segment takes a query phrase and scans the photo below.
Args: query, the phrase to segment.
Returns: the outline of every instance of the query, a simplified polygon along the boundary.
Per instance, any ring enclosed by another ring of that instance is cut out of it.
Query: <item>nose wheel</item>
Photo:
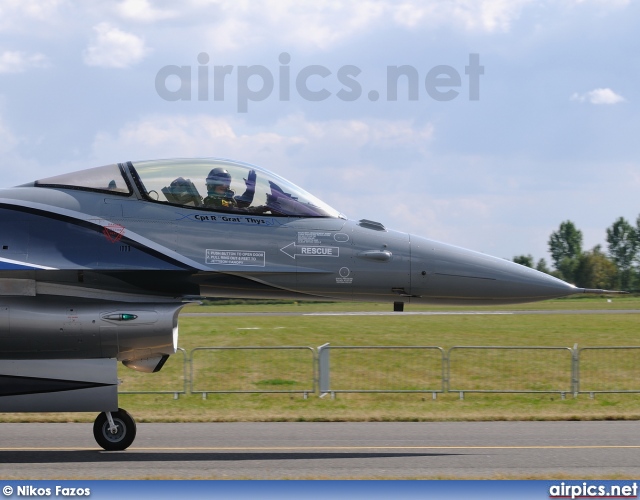
[[[119,451],[124,450],[132,444],[136,435],[136,423],[129,413],[120,408],[115,412],[104,412],[99,414],[94,423],[93,428],[93,433],[97,443],[104,449],[108,451]]]

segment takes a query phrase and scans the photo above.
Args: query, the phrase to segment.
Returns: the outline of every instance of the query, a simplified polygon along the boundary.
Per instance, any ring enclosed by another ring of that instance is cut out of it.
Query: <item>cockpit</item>
[[[235,213],[268,214],[275,216],[316,217],[340,218],[340,213],[317,198],[290,182],[262,168],[236,161],[217,159],[170,159],[122,163],[125,172],[116,164],[81,171],[36,181],[34,186],[59,187],[124,195],[132,195],[128,173],[143,198],[151,202],[187,208]]]

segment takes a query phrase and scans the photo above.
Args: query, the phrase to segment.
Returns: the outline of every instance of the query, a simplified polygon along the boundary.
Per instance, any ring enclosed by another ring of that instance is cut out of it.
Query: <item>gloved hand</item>
[[[255,187],[257,176],[255,170],[251,170],[248,175],[248,179],[244,179],[247,190],[254,191],[255,191]]]

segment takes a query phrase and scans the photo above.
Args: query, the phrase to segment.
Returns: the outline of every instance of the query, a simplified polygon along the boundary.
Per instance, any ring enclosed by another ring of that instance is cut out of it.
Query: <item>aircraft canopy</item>
[[[281,177],[259,167],[237,161],[218,159],[172,159],[130,162],[121,165],[115,164],[68,173],[35,181],[34,186],[81,190],[129,196],[133,194],[133,188],[121,168],[128,170],[141,195],[150,202],[207,210],[241,213],[270,214],[276,216],[341,218],[340,213],[309,193]]]
[[[277,216],[316,217],[339,217],[340,213],[314,196],[290,182],[262,168],[236,161],[217,159],[174,159],[133,162],[131,172],[141,192],[151,201],[201,209],[242,213],[271,214]]]

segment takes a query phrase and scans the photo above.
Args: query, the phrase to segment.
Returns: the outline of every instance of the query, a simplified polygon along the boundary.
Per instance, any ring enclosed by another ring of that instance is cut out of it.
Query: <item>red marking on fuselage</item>
[[[109,242],[114,243],[118,242],[123,236],[125,231],[125,227],[118,224],[109,224],[103,228],[103,233]]]

